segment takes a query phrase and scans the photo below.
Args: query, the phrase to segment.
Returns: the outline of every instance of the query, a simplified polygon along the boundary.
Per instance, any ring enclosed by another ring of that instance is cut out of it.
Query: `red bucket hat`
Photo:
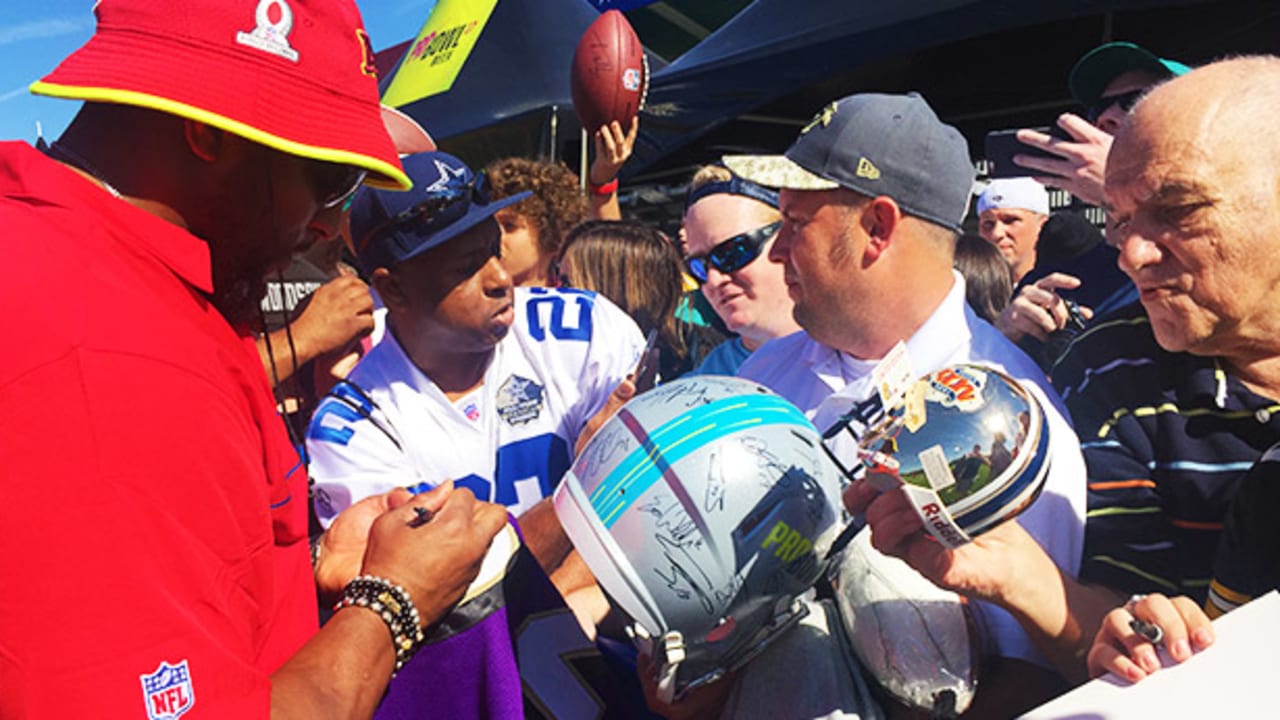
[[[355,4],[348,0],[102,0],[93,9],[98,22],[94,36],[46,77],[30,86],[33,93],[63,98],[141,106],[202,122],[289,154],[368,169],[370,184],[408,189],[411,185],[381,118],[377,80],[371,44]]]

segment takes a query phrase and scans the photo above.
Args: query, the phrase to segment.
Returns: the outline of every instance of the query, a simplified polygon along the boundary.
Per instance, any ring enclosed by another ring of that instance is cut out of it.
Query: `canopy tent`
[[[1064,81],[1073,62],[1088,48],[1111,38],[1131,39],[1172,57],[1196,64],[1227,52],[1275,52],[1280,30],[1280,6],[1266,0],[1052,0],[899,0],[889,3],[866,0],[756,0],[667,66],[651,54],[652,81],[635,155],[624,171],[625,186],[655,203],[679,192],[692,166],[733,151],[780,152],[803,124],[824,103],[851,92],[920,90],[945,120],[957,125],[979,152],[983,134],[992,128],[1045,124],[1072,106]],[[577,39],[597,13],[586,0],[501,0],[452,91],[407,106],[444,148],[476,164],[510,153],[576,158],[578,129],[569,98],[568,69]]]

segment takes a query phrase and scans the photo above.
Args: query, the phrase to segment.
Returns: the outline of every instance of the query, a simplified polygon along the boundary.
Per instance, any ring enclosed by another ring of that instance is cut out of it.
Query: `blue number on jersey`
[[[332,414],[345,421],[353,422],[368,416],[374,407],[365,395],[352,389],[348,383],[338,383],[330,392],[336,398],[322,402],[311,422],[308,433],[309,438],[346,446],[355,432],[349,427],[334,428],[323,426],[321,422],[325,415]]]
[[[537,341],[544,341],[548,330],[555,339],[590,341],[592,334],[592,312],[594,300],[594,293],[581,290],[565,289],[555,292],[542,288],[535,288],[531,290],[532,297],[526,304],[530,336]],[[564,323],[566,296],[573,296],[578,308],[578,323],[576,327],[566,327]],[[539,308],[543,305],[550,305],[550,315],[548,327],[543,326]]]
[[[537,477],[542,497],[548,497],[570,465],[568,447],[565,439],[549,433],[507,444],[499,448],[496,461],[498,477],[496,492],[492,492],[491,481],[472,473],[455,480],[456,486],[468,488],[479,499],[491,498],[492,502],[506,506],[514,506],[519,500],[515,481]],[[427,482],[408,488],[415,494],[428,490],[433,486]]]

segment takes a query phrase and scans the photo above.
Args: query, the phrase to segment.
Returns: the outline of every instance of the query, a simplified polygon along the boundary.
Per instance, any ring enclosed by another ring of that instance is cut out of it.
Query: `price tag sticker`
[[[945,452],[940,445],[934,445],[918,453],[926,477],[932,489],[936,492],[955,485],[956,481],[947,461]]]
[[[872,378],[884,408],[888,411],[898,405],[907,394],[916,379],[904,341],[899,341],[872,371]]]

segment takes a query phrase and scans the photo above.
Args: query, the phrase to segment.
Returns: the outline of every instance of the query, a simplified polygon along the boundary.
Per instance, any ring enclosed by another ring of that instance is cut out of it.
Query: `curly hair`
[[[513,206],[514,210],[524,216],[536,231],[540,254],[553,257],[559,250],[567,233],[590,216],[591,208],[590,201],[580,190],[577,176],[563,164],[512,157],[494,160],[485,169],[492,191],[492,199],[501,199],[529,189],[534,194]]]

